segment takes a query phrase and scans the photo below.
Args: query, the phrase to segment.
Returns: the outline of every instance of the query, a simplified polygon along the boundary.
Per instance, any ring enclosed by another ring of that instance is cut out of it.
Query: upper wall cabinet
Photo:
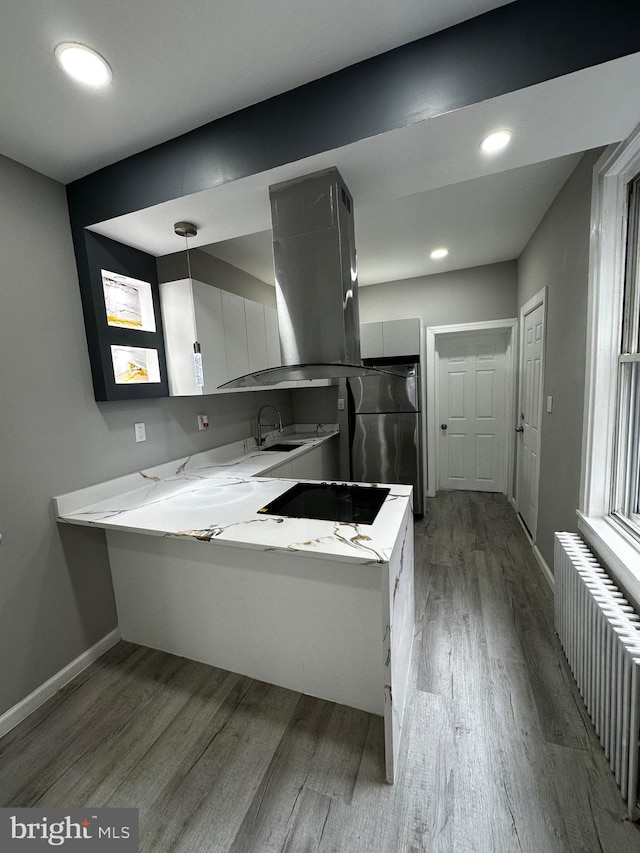
[[[361,353],[362,358],[399,357],[413,356],[420,353],[420,332],[421,322],[419,318],[408,318],[404,319],[369,323],[360,325]]]
[[[228,373],[223,320],[221,291],[197,281],[181,280],[159,285],[165,332],[165,343],[170,395],[177,396],[214,393],[221,383],[227,381]],[[200,348],[200,359],[195,350]]]
[[[373,322],[360,325],[360,334],[361,356],[363,358],[383,357],[383,331],[382,333],[383,321],[378,322]]]
[[[229,379],[250,373],[249,363],[248,342],[245,305],[246,300],[239,295],[225,291],[221,291],[222,307],[222,315],[224,326],[224,336],[227,358],[227,378]]]
[[[247,338],[248,372],[262,369],[268,364],[267,355],[266,330],[264,306],[260,303],[244,300],[246,334]]]
[[[275,310],[237,295],[198,281],[185,279],[160,284],[160,295],[164,325],[170,395],[178,396],[220,393],[218,386],[241,375],[280,364],[278,330]]]

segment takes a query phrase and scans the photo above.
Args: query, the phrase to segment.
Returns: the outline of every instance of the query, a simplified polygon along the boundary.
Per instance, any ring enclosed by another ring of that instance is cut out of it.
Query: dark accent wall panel
[[[89,231],[84,231],[87,275],[80,281],[86,333],[96,401],[104,401],[154,398],[168,396],[168,384],[155,257]],[[155,331],[150,331],[112,326],[108,325],[103,292],[102,270],[150,283],[155,325]],[[158,354],[159,381],[146,383],[140,382],[118,384],[115,379],[111,346],[149,350]]]

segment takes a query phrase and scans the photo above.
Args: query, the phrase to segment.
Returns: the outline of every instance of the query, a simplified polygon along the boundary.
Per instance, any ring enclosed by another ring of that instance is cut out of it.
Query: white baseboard
[[[555,582],[553,573],[545,560],[538,547],[533,540],[529,531],[517,511],[516,503],[513,497],[511,501],[514,511],[524,533],[532,547],[532,552],[541,569],[544,576],[553,592],[555,588]]]
[[[0,716],[0,738],[6,734],[51,697],[120,640],[120,631],[116,628],[66,666],[17,704]]]
[[[533,539],[530,532],[526,526],[522,518],[518,512],[514,503],[514,510],[516,513],[516,517],[527,539],[533,548],[534,544]]]
[[[553,592],[555,588],[555,584],[554,575],[537,546],[538,545],[533,545],[532,551],[534,556],[542,570],[543,574]]]

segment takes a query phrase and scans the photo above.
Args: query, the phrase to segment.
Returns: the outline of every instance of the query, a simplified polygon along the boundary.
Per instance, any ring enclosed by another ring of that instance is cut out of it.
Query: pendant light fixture
[[[185,239],[188,280],[192,287],[192,277],[190,261],[189,244],[189,238],[197,236],[198,230],[196,225],[185,221],[181,221],[174,224],[174,232],[179,236]],[[201,349],[199,342],[195,340],[193,346],[194,371],[196,387],[204,387],[204,379]]]

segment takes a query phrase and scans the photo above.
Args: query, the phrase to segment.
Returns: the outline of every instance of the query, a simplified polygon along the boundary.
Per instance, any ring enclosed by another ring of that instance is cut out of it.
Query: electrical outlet
[[[142,442],[146,441],[146,432],[145,423],[137,423],[134,425],[135,439],[136,442]]]
[[[345,409],[345,402],[344,398],[338,398],[338,411],[344,411]]]
[[[209,425],[209,420],[208,415],[197,415],[198,424],[198,428],[200,431],[208,429]]]

